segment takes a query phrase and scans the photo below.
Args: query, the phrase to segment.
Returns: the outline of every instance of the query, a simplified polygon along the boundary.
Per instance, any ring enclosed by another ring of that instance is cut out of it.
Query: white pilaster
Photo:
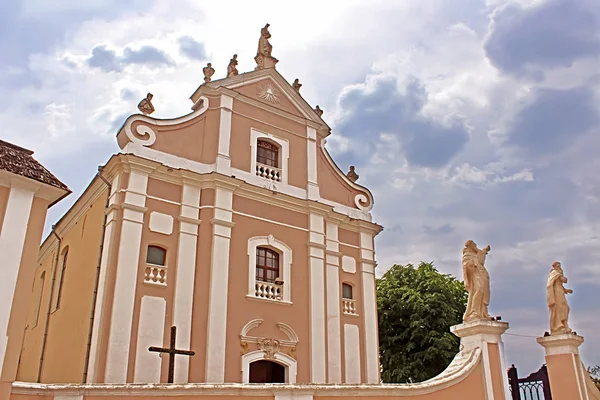
[[[327,271],[326,275],[327,295],[327,343],[328,383],[342,383],[341,356],[341,331],[340,308],[340,280],[339,276],[340,258],[338,235],[338,224],[328,221],[326,224],[326,265]]]
[[[109,195],[108,207],[106,211],[106,220],[105,233],[102,251],[100,270],[94,316],[94,322],[92,330],[90,353],[90,358],[88,364],[87,378],[86,379],[87,383],[97,383],[98,360],[98,356],[100,337],[100,328],[104,326],[106,305],[105,304],[106,281],[108,270],[109,261],[113,252],[113,238],[116,224],[118,200],[118,192],[121,176],[117,174],[111,183],[111,190]]]
[[[344,348],[345,370],[345,384],[356,384],[361,382],[361,374],[360,345],[360,336],[359,327],[356,325],[348,324],[344,324]]]
[[[191,345],[192,313],[195,276],[197,239],[198,235],[200,196],[201,192],[200,187],[184,183],[182,193],[182,201],[180,218],[180,228],[177,261],[177,273],[175,286],[173,323],[177,328],[176,347],[180,349],[189,350]],[[178,357],[175,361],[175,370],[174,383],[188,383],[190,357]]]
[[[139,321],[137,347],[135,362],[134,377],[134,383],[160,383],[161,367],[161,358],[158,353],[148,351],[149,346],[163,347],[166,309],[166,299],[152,296],[143,296],[141,302]]]
[[[231,175],[230,143],[231,133],[233,98],[224,94],[220,98],[220,121],[219,136],[218,151],[216,163],[216,172],[229,176]]]
[[[109,336],[105,376],[105,383],[126,383],[127,377],[135,296],[141,246],[141,242],[148,177],[149,171],[141,170],[132,168],[129,177],[129,183],[123,204],[123,217],[118,255],[113,303]]]
[[[326,246],[324,242],[325,230],[323,215],[310,212],[309,249],[310,300],[310,337],[311,383],[326,383],[326,354],[325,294],[324,259]]]
[[[315,128],[307,127],[307,165],[308,173],[307,196],[309,200],[319,200],[320,198],[318,183],[317,168],[317,148],[316,137],[317,137]]]
[[[450,329],[452,333],[461,339],[461,348],[466,351],[476,348],[480,348],[482,352],[482,363],[486,396],[486,400],[501,400],[494,397],[494,390],[492,376],[492,372],[494,368],[499,369],[505,374],[505,370],[502,365],[496,366],[491,366],[488,344],[492,343],[498,345],[499,352],[503,348],[501,335],[508,329],[509,324],[505,322],[486,320],[479,320],[452,326]],[[510,395],[506,378],[502,380],[502,390],[506,399],[508,400]],[[503,353],[499,353],[501,364],[503,357]]]
[[[231,233],[233,225],[232,218],[232,212],[233,190],[229,188],[217,187],[215,191],[215,208],[214,217],[211,222],[213,227],[213,239],[211,259],[209,306],[206,351],[206,383],[223,383],[225,372],[225,356],[227,312],[229,258]]]
[[[2,258],[2,279],[0,279],[0,372],[2,369],[8,339],[7,334],[10,312],[12,305],[19,270],[29,221],[34,194],[34,190],[24,187],[11,186],[5,212],[4,218],[0,233],[0,254]]]
[[[378,329],[375,281],[375,275],[374,271],[375,267],[373,240],[373,234],[366,232],[360,232],[361,261],[363,300],[363,317],[365,329],[365,335],[366,383],[374,384],[379,382],[380,378],[379,373]]]

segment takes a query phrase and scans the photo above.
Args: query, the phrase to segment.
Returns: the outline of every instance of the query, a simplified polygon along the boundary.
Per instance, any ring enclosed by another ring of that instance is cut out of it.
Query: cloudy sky
[[[277,69],[290,81],[300,77],[304,99],[325,110],[324,118],[334,129],[327,146],[343,171],[355,164],[361,183],[372,189],[375,199],[374,218],[386,228],[376,241],[380,276],[391,264],[433,261],[441,271],[460,276],[460,254],[466,238],[492,247],[487,264],[492,280],[491,312],[512,325],[505,339],[508,363],[515,363],[524,377],[543,363],[543,351],[534,340],[548,329],[544,285],[552,262],[560,259],[575,293],[570,296],[572,326],[587,339],[582,348],[584,362],[600,365],[600,157],[600,3],[596,0],[382,0],[331,2],[307,0],[297,3],[278,1],[7,0],[0,16],[0,137],[34,150],[37,158],[72,188],[75,193],[50,211],[48,224],[54,223],[76,199],[101,165],[118,149],[114,137],[118,128],[147,92],[153,92],[157,118],[175,117],[189,112],[189,96],[202,81],[202,67],[210,60],[217,71],[215,78],[225,77],[227,62],[237,52],[240,71],[252,71],[259,30],[268,21],[271,25],[273,53],[280,61]]]

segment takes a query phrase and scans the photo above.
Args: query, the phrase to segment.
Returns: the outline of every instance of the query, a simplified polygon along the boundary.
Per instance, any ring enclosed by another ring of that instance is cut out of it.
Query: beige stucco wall
[[[68,255],[61,297],[60,307],[55,310],[52,304],[48,325],[47,340],[40,382],[80,382],[82,378],[92,302],[93,289],[97,265],[106,196],[104,191],[76,221],[68,231],[62,234],[61,247],[57,250],[61,256],[68,247]],[[40,363],[41,351],[49,303],[55,301],[59,285],[59,273],[56,274],[56,281],[53,281],[57,247],[55,247],[41,262],[35,273],[33,288],[33,297],[31,286],[24,291],[36,301],[39,288],[39,277],[45,272],[43,293],[39,308],[39,318],[36,326],[34,318],[35,301],[29,303],[28,320],[17,378],[18,380],[36,382]],[[33,247],[29,253],[35,258],[37,251]],[[54,285],[54,293],[51,300],[50,295],[52,285]],[[58,272],[62,268],[61,257],[58,264]],[[60,225],[56,231],[62,232]]]

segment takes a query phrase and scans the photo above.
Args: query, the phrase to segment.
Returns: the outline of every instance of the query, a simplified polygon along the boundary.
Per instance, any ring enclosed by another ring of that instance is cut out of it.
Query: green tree
[[[600,390],[600,365],[595,365],[597,366],[591,366],[587,368],[592,380],[598,389]]]
[[[467,301],[467,293],[462,282],[449,275],[439,273],[432,263],[421,262],[417,268],[411,264],[392,266],[377,282],[377,300],[379,324],[379,340],[383,382],[390,383],[420,382],[431,378],[442,372],[448,365],[459,350],[459,339],[448,330],[453,325],[461,323]]]

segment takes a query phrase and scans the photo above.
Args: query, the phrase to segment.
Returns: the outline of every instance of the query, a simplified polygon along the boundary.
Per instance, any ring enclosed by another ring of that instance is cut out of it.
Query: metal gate
[[[525,378],[518,378],[517,370],[514,364],[509,368],[508,373],[509,385],[513,400],[550,400],[552,399],[546,365],[543,365],[538,371],[531,374]]]

